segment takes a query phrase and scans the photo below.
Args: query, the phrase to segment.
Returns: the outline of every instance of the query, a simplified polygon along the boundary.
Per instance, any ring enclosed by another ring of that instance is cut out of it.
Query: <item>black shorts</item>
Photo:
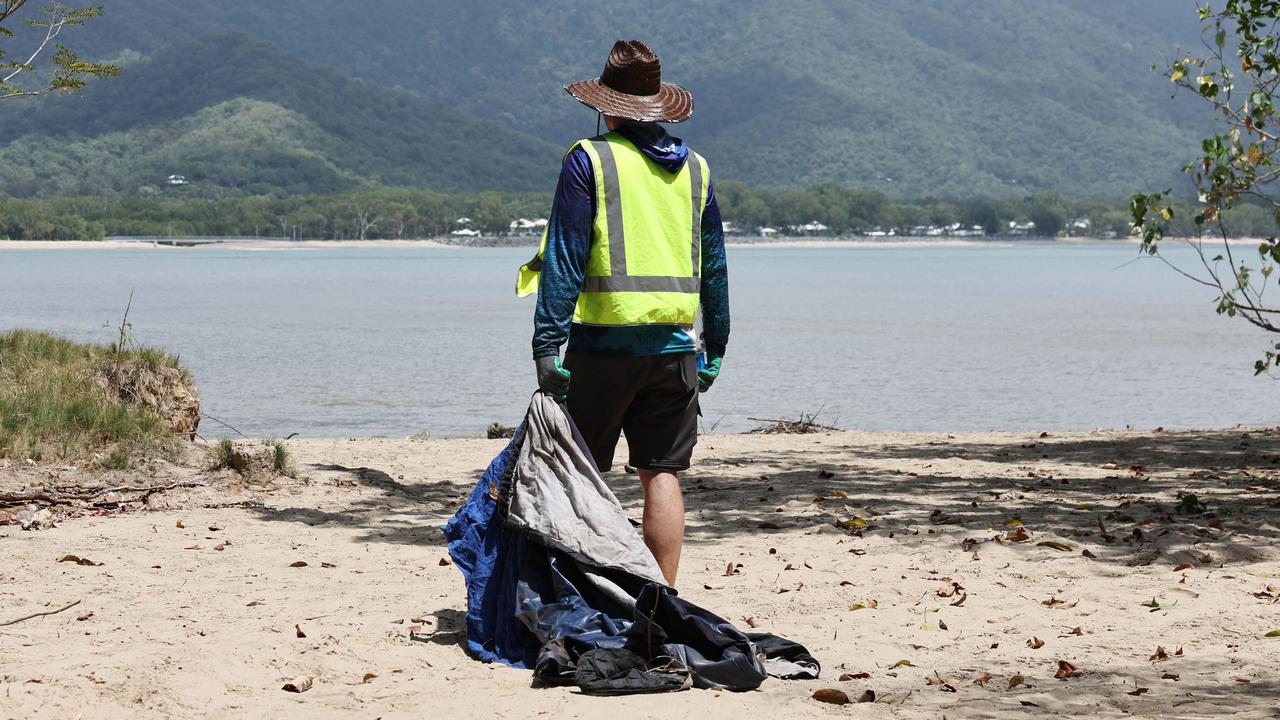
[[[567,403],[570,414],[583,436],[601,473],[611,468],[620,432],[625,433],[630,453],[629,464],[639,469],[674,472],[688,469],[697,438],[698,398],[696,357],[693,353],[636,357],[577,353],[566,353],[563,366],[572,373]]]

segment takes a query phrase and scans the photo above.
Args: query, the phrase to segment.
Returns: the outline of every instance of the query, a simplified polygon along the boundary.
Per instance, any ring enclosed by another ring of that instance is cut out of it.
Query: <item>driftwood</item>
[[[798,420],[782,420],[751,417],[747,418],[754,422],[769,423],[766,425],[747,432],[751,434],[809,434],[823,432],[840,432],[839,428],[817,423],[816,418],[823,410],[819,409],[817,413],[806,415],[802,414]]]
[[[150,486],[125,486],[75,491],[69,488],[52,491],[41,491],[25,494],[8,494],[0,493],[0,506],[23,505],[33,503],[43,503],[49,505],[59,505],[77,501],[85,501],[111,493],[142,493],[144,498],[154,493],[173,489],[206,486],[206,482],[176,482],[168,485]]]
[[[81,600],[77,600],[57,610],[35,613],[6,622],[0,622],[0,627],[13,625],[23,621],[39,617],[57,614],[76,606],[80,604]]]

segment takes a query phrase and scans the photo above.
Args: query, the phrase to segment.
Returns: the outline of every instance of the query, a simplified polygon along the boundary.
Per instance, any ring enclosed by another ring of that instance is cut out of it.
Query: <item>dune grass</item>
[[[234,447],[233,441],[227,438],[223,438],[209,448],[208,469],[212,471],[227,469],[233,469],[233,463],[232,458]]]
[[[180,367],[176,357],[154,349],[76,343],[47,333],[17,329],[0,335],[0,456],[22,461],[79,463],[110,469],[126,469],[155,456],[174,458],[181,443],[163,419],[152,410],[124,400],[100,379],[114,370],[160,371]]]
[[[275,452],[273,464],[274,471],[279,475],[293,478],[297,478],[297,471],[290,453],[283,440],[273,439],[266,441],[266,444],[272,447]]]

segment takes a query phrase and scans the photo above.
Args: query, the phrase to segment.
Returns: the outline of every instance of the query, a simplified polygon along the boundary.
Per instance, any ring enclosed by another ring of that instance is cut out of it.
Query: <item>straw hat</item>
[[[679,122],[689,118],[693,111],[693,100],[691,94],[681,86],[661,81],[661,66],[657,55],[645,44],[636,40],[618,40],[614,45],[600,77],[573,83],[565,86],[566,91],[585,105],[612,116],[640,121]]]

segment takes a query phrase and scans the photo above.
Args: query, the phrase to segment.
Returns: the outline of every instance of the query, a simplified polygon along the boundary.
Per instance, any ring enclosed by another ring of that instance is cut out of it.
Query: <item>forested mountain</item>
[[[465,159],[457,168],[477,183],[534,188],[546,179],[531,167],[551,162],[570,140],[594,132],[593,115],[560,91],[563,83],[596,74],[615,37],[641,37],[661,53],[666,77],[692,89],[697,112],[678,132],[709,157],[717,176],[772,187],[792,187],[828,180],[865,186],[902,197],[1008,196],[1052,188],[1072,196],[1121,196],[1137,188],[1173,185],[1190,144],[1204,131],[1192,105],[1171,100],[1168,84],[1149,72],[1149,65],[1198,40],[1194,0],[924,0],[912,3],[871,0],[701,0],[607,3],[580,0],[456,2],[449,0],[311,0],[307,2],[106,0],[107,17],[76,33],[75,42],[98,59],[161,56],[174,37],[229,29],[251,33],[299,58],[381,86],[399,87],[557,146],[535,158],[506,146],[513,136],[494,136],[499,151]],[[332,135],[347,139],[362,133],[343,124],[367,122],[367,113],[340,95],[321,98],[308,94],[325,112],[312,114],[283,103]],[[193,91],[233,87],[241,75],[216,53],[189,67]],[[120,113],[135,115],[129,128],[156,125],[146,114],[164,109],[168,85],[150,89],[156,103],[133,96]],[[411,174],[407,157],[395,153],[370,156],[360,175],[371,176],[385,163],[400,162],[384,176],[416,183],[433,173]],[[273,64],[301,67],[265,52],[255,71],[266,75]],[[438,133],[474,127],[454,116]],[[299,70],[280,75],[304,83],[317,76]],[[423,130],[405,117],[402,136]],[[447,113],[439,104],[423,104],[424,112]],[[245,95],[259,102],[276,102],[260,93]],[[125,75],[144,72],[136,63]]]
[[[421,96],[343,77],[332,69],[312,67],[272,46],[243,34],[217,33],[166,45],[145,60],[129,63],[119,79],[95,84],[81,96],[46,98],[34,103],[9,103],[0,114],[0,190],[13,195],[126,193],[162,185],[169,174],[182,174],[197,188],[230,188],[250,193],[335,192],[366,184],[400,185],[443,191],[519,190],[554,183],[557,147]]]

